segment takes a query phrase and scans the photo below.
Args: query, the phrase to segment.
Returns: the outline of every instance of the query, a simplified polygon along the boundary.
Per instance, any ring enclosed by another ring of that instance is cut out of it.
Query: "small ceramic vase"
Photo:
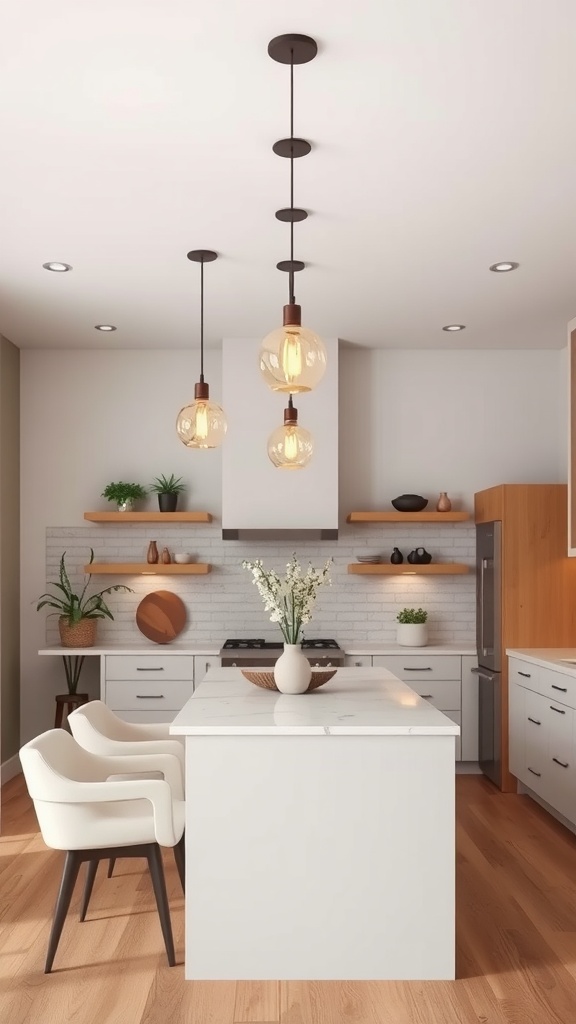
[[[285,644],[283,653],[277,660],[274,666],[274,679],[277,689],[283,694],[304,694],[308,688],[311,678],[312,670],[309,660],[303,653],[300,644]]]
[[[390,557],[390,562],[395,565],[403,563],[403,555],[400,550],[396,547],[394,547],[392,554]]]
[[[413,550],[408,554],[407,559],[408,563],[413,564],[417,563],[418,559],[418,557],[416,551],[417,550]]]
[[[171,556],[168,548],[164,547],[162,551],[161,560],[162,564],[171,564]]]
[[[437,511],[442,512],[447,512],[451,511],[452,506],[451,501],[447,495],[447,492],[441,492],[436,507]]]
[[[147,554],[147,562],[150,564],[154,564],[158,563],[159,556],[156,541],[152,540],[149,544]]]
[[[415,557],[414,561],[418,564],[430,564],[432,560],[432,555],[425,550],[427,549],[420,547],[415,550]]]

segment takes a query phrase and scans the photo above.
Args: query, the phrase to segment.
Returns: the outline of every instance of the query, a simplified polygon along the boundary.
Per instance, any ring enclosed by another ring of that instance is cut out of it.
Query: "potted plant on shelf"
[[[412,608],[404,608],[398,613],[397,618],[398,625],[397,630],[397,643],[402,646],[413,647],[421,647],[427,644],[427,624],[428,613],[421,608],[416,609]]]
[[[113,585],[99,592],[88,595],[87,591],[90,581],[89,575],[80,594],[74,593],[66,567],[64,551],[60,560],[58,581],[49,581],[48,586],[54,588],[56,593],[45,592],[38,598],[37,611],[47,606],[56,610],[50,614],[59,613],[58,623],[62,647],[77,648],[91,647],[95,645],[97,620],[106,617],[113,620],[114,616],[103,599],[103,596],[113,592],[133,592],[129,587],[122,585]],[[68,679],[69,692],[74,693],[76,688],[71,689],[72,681]],[[90,565],[94,558],[94,550],[90,549]]]
[[[185,485],[182,481],[182,477],[176,478],[172,473],[169,478],[163,475],[156,478],[150,486],[150,491],[158,495],[158,501],[160,512],[173,512],[177,511],[178,495],[185,490]]]
[[[111,501],[116,503],[118,511],[123,512],[132,511],[136,500],[143,498],[146,494],[146,490],[139,484],[120,481],[116,483],[113,482],[107,485],[101,495]]]

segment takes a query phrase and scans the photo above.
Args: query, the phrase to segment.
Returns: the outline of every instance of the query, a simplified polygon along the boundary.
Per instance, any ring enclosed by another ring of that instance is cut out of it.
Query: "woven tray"
[[[274,680],[273,672],[241,670],[244,677],[252,683],[262,688],[273,690],[278,690]],[[332,678],[336,674],[336,669],[321,671],[313,671],[310,683],[306,692],[309,692],[321,686]]]

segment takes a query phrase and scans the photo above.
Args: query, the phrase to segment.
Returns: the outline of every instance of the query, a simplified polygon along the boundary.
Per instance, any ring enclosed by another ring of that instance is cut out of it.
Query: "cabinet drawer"
[[[373,657],[373,667],[384,667],[390,671],[399,678],[409,683],[416,679],[460,680],[461,674],[461,657],[456,655],[378,655]]]
[[[539,674],[541,670],[538,666],[512,658],[509,658],[509,683],[515,683],[533,690],[539,691]]]
[[[423,681],[415,680],[411,680],[411,688],[417,692],[420,696],[428,700],[433,706],[442,711],[459,711],[461,707],[461,691],[460,680],[429,680]]]
[[[123,680],[107,680],[106,685],[106,704],[113,710],[134,710],[163,712],[167,710],[179,711],[192,695],[193,689],[192,680],[157,680],[144,679],[139,681]]]
[[[540,668],[539,691],[554,702],[566,705],[571,708],[576,708],[576,678],[572,676],[544,668]]]
[[[105,674],[106,680],[186,680],[193,681],[194,660],[192,655],[165,655],[147,654],[138,656],[134,655],[114,655],[106,656]]]
[[[372,655],[347,655],[345,658],[345,667],[372,667]]]

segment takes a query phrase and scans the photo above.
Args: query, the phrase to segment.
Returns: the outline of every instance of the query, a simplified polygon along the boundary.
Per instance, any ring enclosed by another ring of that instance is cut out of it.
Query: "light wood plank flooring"
[[[62,936],[52,976],[44,977],[43,968],[48,931],[61,867],[61,855],[44,848],[21,775],[3,787],[0,860],[0,1021],[16,1024],[312,1024],[576,1024],[576,839],[526,797],[499,794],[482,776],[457,776],[458,814],[458,979],[455,983],[184,982],[182,966],[167,968],[149,879],[137,861],[120,861],[111,881],[99,874],[86,923],[77,922],[77,896]],[[165,862],[178,959],[183,959],[183,902],[171,856]]]

